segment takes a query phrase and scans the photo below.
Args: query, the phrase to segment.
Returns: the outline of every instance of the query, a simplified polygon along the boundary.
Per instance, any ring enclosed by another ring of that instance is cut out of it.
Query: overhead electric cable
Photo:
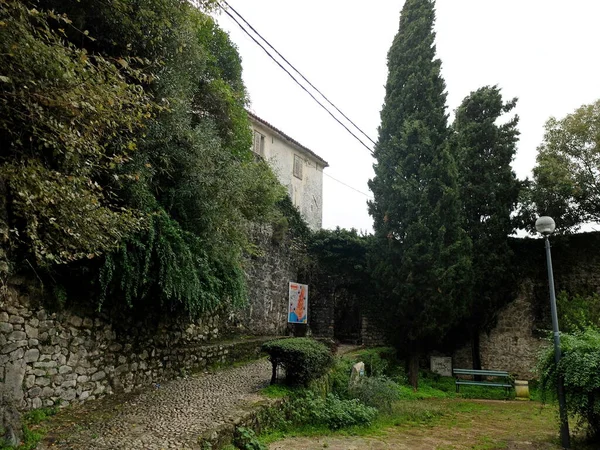
[[[220,7],[257,45],[283,70],[291,77],[293,81],[297,84],[316,102],[335,120],[358,141],[368,150],[370,154],[374,156],[373,150],[368,146],[357,136],[328,109],[301,83],[278,61],[273,56],[255,37],[250,34],[246,28],[225,8],[218,3]]]
[[[269,41],[262,36],[243,16],[232,7],[229,4],[226,0],[220,0],[229,8],[263,41],[286,63],[311,87],[319,94],[338,112],[375,146],[376,142],[357,125],[346,115],[332,102],[315,86],[290,62],[276,49],[271,45]]]
[[[369,198],[369,199],[373,199],[373,196],[362,191],[335,178],[328,174],[324,172],[323,173],[324,175],[341,184],[365,196]]]

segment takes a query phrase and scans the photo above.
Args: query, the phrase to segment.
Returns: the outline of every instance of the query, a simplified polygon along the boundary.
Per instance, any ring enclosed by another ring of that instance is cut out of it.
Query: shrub
[[[352,397],[357,399],[366,405],[371,406],[388,413],[392,411],[392,403],[400,398],[399,389],[399,385],[387,377],[383,376],[375,376],[373,377],[363,377],[356,383],[350,386],[349,392]]]
[[[311,423],[324,425],[333,430],[354,426],[365,425],[370,425],[377,414],[377,409],[363,404],[357,399],[346,400],[340,399],[336,396],[331,394],[324,399],[318,399],[316,408],[310,413]]]
[[[272,341],[263,344],[262,349],[268,354],[273,367],[273,376],[271,382],[274,383],[276,378],[276,369],[280,366],[284,368],[286,376],[285,381],[287,385],[302,385],[306,386],[311,381],[323,376],[333,364],[333,358],[330,352],[325,345],[313,339],[307,338],[291,338]]]
[[[241,450],[267,450],[267,447],[258,441],[258,439],[254,431],[249,428],[241,427],[236,429],[234,438],[233,443],[235,447]]]
[[[570,415],[578,417],[579,425],[587,428],[588,436],[591,440],[600,441],[600,331],[596,328],[590,327],[572,334],[562,334],[561,341],[563,356],[557,367],[554,358],[554,352],[553,347],[549,347],[543,354],[540,360],[539,365],[541,388],[545,398],[549,393],[551,397],[555,393],[558,377],[563,377],[566,396],[567,409]]]
[[[293,430],[306,426],[318,428],[322,427],[334,430],[355,426],[369,426],[377,415],[377,409],[363,404],[357,399],[340,399],[337,395],[333,394],[322,397],[309,390],[304,390],[283,404],[282,409],[270,411],[269,421],[273,429],[284,431]]]

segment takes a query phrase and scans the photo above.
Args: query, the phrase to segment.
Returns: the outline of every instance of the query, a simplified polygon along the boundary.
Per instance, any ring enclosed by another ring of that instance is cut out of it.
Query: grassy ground
[[[502,449],[517,450],[559,450],[556,405],[539,403],[539,395],[534,382],[531,387],[532,401],[514,401],[514,391],[507,395],[503,389],[478,386],[463,386],[460,393],[456,393],[454,379],[425,372],[421,374],[418,392],[406,385],[406,378],[400,365],[391,357],[387,349],[371,349],[345,355],[338,363],[338,372],[342,373],[357,360],[365,362],[367,375],[385,376],[399,383],[399,400],[394,401],[390,413],[379,415],[369,427],[353,427],[335,431],[309,424],[282,431],[272,431],[261,436],[260,440],[272,450],[304,450],[328,448],[334,450],[363,449],[385,449],[438,450],[461,449],[484,450]],[[272,386],[265,390],[265,395],[277,397],[294,395],[294,391],[280,386]],[[575,438],[572,448],[576,450],[589,450],[593,449]],[[339,382],[348,384],[346,378],[342,377]]]
[[[522,402],[512,401],[447,399],[431,398],[423,400],[411,400],[401,401],[394,405],[394,412],[387,416],[382,417],[370,427],[333,433],[322,430],[310,429],[298,430],[294,437],[271,435],[264,436],[264,440],[271,450],[303,450],[327,448],[334,450],[346,450],[355,448],[368,449],[393,449],[430,450],[468,449],[479,450],[507,449],[516,450],[550,450],[559,449],[557,434],[556,414],[553,407],[542,405],[536,402]],[[573,446],[574,450],[586,448],[581,446]]]

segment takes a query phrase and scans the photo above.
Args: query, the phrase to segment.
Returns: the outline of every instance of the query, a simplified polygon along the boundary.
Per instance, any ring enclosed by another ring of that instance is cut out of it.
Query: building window
[[[293,175],[301,180],[302,178],[303,161],[302,158],[297,155],[294,155],[293,170]]]
[[[262,157],[264,157],[265,137],[265,136],[260,133],[256,131],[253,131],[254,137],[253,148],[253,152]]]

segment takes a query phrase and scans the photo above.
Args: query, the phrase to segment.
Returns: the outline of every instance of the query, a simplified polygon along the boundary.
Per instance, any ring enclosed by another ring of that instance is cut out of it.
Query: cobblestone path
[[[204,432],[215,427],[234,420],[238,416],[235,412],[258,399],[258,391],[269,384],[270,376],[270,363],[263,359],[240,367],[221,370],[211,374],[200,374],[185,378],[168,382],[140,394],[127,396],[127,400],[112,408],[112,412],[94,410],[87,424],[85,418],[81,417],[81,413],[85,414],[86,404],[73,408],[73,413],[80,416],[74,419],[71,427],[64,433],[51,437],[37,449],[106,450],[119,450],[198,449],[198,436]]]

